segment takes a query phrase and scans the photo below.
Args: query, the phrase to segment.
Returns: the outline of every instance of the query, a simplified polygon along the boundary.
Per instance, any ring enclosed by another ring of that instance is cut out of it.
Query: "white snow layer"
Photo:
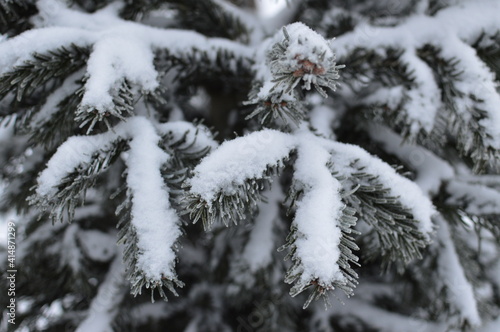
[[[301,22],[298,22],[287,25],[285,28],[289,36],[289,43],[285,54],[286,54],[290,66],[296,66],[299,60],[308,60],[325,68],[328,66],[327,60],[335,57],[330,45],[329,46],[329,41],[325,40],[322,36]],[[275,36],[275,42],[279,42],[284,39],[283,31]]]
[[[278,183],[274,183],[271,189],[263,193],[267,198],[267,202],[260,202],[258,205],[259,212],[255,220],[254,225],[240,259],[245,263],[253,274],[260,269],[269,265],[272,261],[272,255],[275,250],[275,243],[273,234],[275,222],[279,217],[280,207],[283,196],[281,187]]]
[[[448,163],[429,151],[417,145],[408,144],[398,135],[385,126],[377,125],[371,125],[368,129],[369,134],[372,139],[383,144],[385,150],[390,153],[394,154],[410,167],[417,171],[417,177],[414,182],[421,188],[424,193],[436,194],[440,187],[443,181],[451,179],[455,174],[454,170]]]
[[[480,184],[473,184],[461,181],[457,179],[449,182],[447,187],[447,191],[450,195],[446,203],[452,205],[465,205],[465,210],[469,213],[475,215],[479,215],[500,214],[500,193],[499,191]]]
[[[213,201],[217,193],[222,192],[229,196],[236,186],[243,185],[247,179],[258,178],[262,178],[263,174],[268,167],[280,165],[282,160],[288,156],[290,152],[295,146],[296,143],[292,136],[275,130],[266,129],[248,135],[224,142],[219,148],[203,159],[201,163],[194,169],[194,176],[189,182],[191,186],[191,192],[197,194],[209,204]]]
[[[138,246],[141,253],[138,259],[138,266],[148,278],[174,277],[175,273],[173,269],[175,260],[175,254],[172,248],[181,233],[179,226],[179,219],[169,202],[169,194],[160,171],[170,157],[167,153],[158,146],[162,134],[171,133],[178,137],[188,131],[188,138],[193,136],[197,129],[194,125],[182,122],[165,124],[156,126],[144,117],[133,117],[119,124],[110,131],[102,134],[90,136],[73,136],[61,145],[49,161],[45,169],[38,178],[36,192],[38,196],[50,199],[57,194],[57,187],[66,176],[73,172],[81,165],[85,165],[91,161],[93,155],[103,149],[110,148],[112,143],[119,139],[130,140],[129,144],[130,148],[126,162],[128,169],[126,181],[132,197],[132,224],[136,230],[138,239]],[[199,130],[199,139],[196,144],[201,147],[214,147],[215,143],[204,130]]]
[[[109,149],[114,139],[116,139],[116,135],[112,132],[108,132],[103,134],[92,136],[73,136],[67,139],[64,143],[60,145],[56,152],[51,158],[47,164],[46,168],[41,172],[37,180],[37,185],[36,192],[39,197],[54,197],[58,192],[57,187],[64,178],[76,170],[79,165],[87,164],[91,161],[94,154],[101,150]],[[123,128],[125,124],[118,127]]]
[[[126,162],[128,169],[126,182],[132,196],[132,223],[137,233],[138,243],[140,254],[137,260],[137,267],[143,271],[147,278],[157,280],[162,276],[168,278],[175,278],[174,264],[176,256],[173,247],[181,233],[179,226],[180,221],[174,209],[170,206],[168,189],[165,184],[160,170],[170,157],[158,145],[160,138],[149,121],[145,119],[138,118],[130,124],[130,133],[133,140],[129,143],[130,149]]]
[[[447,223],[443,220],[441,216],[437,216],[436,221],[438,228],[437,234],[439,243],[438,268],[438,272],[441,278],[448,290],[448,296],[450,301],[458,310],[462,318],[467,321],[473,326],[477,326],[481,325],[481,319],[478,311],[477,304],[471,284],[467,280],[463,269],[453,243]]]
[[[124,275],[124,268],[121,261],[122,259],[120,254],[114,260],[105,279],[101,284],[99,288],[96,296],[92,301],[88,310],[87,316],[80,324],[76,330],[76,332],[109,332],[113,331],[112,324],[119,309],[119,305],[127,292],[127,291]]]
[[[298,148],[298,157],[295,164],[294,179],[299,182],[304,189],[303,197],[297,202],[297,207],[293,224],[297,227],[296,252],[301,260],[302,273],[298,283],[304,286],[309,284],[311,280],[317,280],[320,285],[327,286],[336,281],[342,281],[344,277],[337,262],[340,256],[339,246],[341,237],[341,231],[338,225],[344,206],[340,193],[341,185],[333,176],[327,165],[330,158],[330,153],[315,141],[316,137],[310,134],[303,137]]]
[[[385,310],[355,298],[352,298],[343,305],[336,306],[335,310],[324,310],[324,306],[317,302],[316,307],[321,306],[321,308],[315,308],[314,314],[317,321],[322,321],[330,320],[333,314],[345,317],[348,316],[354,317],[381,331],[388,332],[450,332],[448,325],[443,323],[436,323],[414,317],[409,317],[396,313]]]

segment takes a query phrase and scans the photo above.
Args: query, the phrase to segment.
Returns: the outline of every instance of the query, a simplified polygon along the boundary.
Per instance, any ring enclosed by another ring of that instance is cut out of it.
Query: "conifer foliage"
[[[399,331],[498,331],[500,327],[500,2],[493,0],[424,0],[292,1],[274,18],[258,14],[253,1],[199,0],[133,0],[111,1],[77,0],[0,0],[0,115],[1,213],[17,223],[17,324],[9,324],[4,308],[0,328],[15,331]],[[0,246],[2,272],[7,270],[7,252]],[[2,296],[2,309],[9,303]]]

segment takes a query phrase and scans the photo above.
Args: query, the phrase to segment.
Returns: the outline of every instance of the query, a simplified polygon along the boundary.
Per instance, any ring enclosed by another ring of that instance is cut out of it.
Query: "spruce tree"
[[[256,13],[254,1],[198,0],[0,0],[0,153],[3,220],[16,223],[16,325],[9,323],[8,295],[2,286],[2,331],[306,331],[316,332],[417,331],[499,331],[500,323],[500,3],[495,0],[290,0],[282,11],[270,19]],[[9,249],[1,244],[1,280],[8,278]]]

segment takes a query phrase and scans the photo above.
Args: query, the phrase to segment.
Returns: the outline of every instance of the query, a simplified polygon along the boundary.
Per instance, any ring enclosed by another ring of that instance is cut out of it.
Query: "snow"
[[[179,226],[179,218],[174,210],[170,205],[168,189],[165,184],[160,170],[171,157],[157,145],[161,142],[161,134],[170,132],[181,137],[189,129],[188,137],[193,139],[197,127],[191,124],[180,122],[157,125],[142,117],[132,117],[114,127],[112,131],[97,135],[89,136],[73,136],[61,145],[49,161],[46,168],[37,179],[37,187],[36,192],[39,197],[51,199],[57,192],[57,187],[65,177],[76,170],[80,165],[84,165],[90,162],[93,154],[103,149],[110,148],[112,142],[121,139],[130,141],[128,155],[125,161],[128,169],[126,181],[132,197],[132,223],[137,233],[139,253],[137,264],[147,277],[155,280],[161,276],[175,278],[174,267],[176,256],[172,249],[181,233]],[[216,144],[205,130],[199,130],[199,138],[194,146],[199,148],[212,147]]]
[[[34,52],[43,53],[56,49],[62,46],[68,46],[72,43],[83,48],[90,45],[96,40],[90,32],[68,27],[50,27],[33,30],[29,30],[13,38],[0,41],[0,75],[5,73],[12,69],[12,67],[21,65],[28,60],[32,60],[32,55]]]
[[[453,243],[448,225],[439,215],[436,219],[438,229],[437,234],[439,243],[438,262],[438,271],[440,278],[444,283],[448,290],[448,296],[453,306],[457,308],[462,318],[468,321],[471,325],[476,327],[481,325],[481,319],[478,310],[472,286],[466,278],[465,273],[461,264]]]
[[[100,285],[97,294],[92,301],[88,310],[87,316],[80,324],[76,330],[76,332],[87,332],[91,331],[96,332],[108,332],[113,330],[112,325],[115,318],[119,310],[121,302],[127,292],[126,290],[124,274],[124,268],[121,261],[121,254],[113,261],[104,281]]]
[[[247,46],[221,38],[209,38],[192,31],[156,28],[118,18],[115,12],[120,8],[114,3],[93,14],[83,13],[66,7],[62,2],[55,0],[44,0],[37,3],[40,12],[33,22],[38,29],[29,30],[14,38],[0,41],[0,74],[7,72],[14,66],[21,65],[27,60],[31,59],[34,52],[42,53],[73,44],[80,46],[92,46],[93,50],[87,64],[87,77],[86,89],[82,102],[82,109],[95,109],[103,113],[113,108],[112,95],[124,79],[136,85],[143,91],[152,91],[158,86],[157,73],[153,65],[154,51],[158,49],[167,49],[172,53],[181,56],[195,49],[205,53],[214,60],[219,50],[226,50],[238,57],[246,58],[253,53]]]
[[[465,210],[472,215],[479,215],[500,214],[500,191],[478,184],[472,184],[465,182],[463,182],[458,179],[449,182],[446,189],[450,196],[447,200],[446,203],[450,205],[460,206],[465,205]]]
[[[80,249],[77,244],[77,235],[80,229],[76,222],[67,226],[64,233],[61,245],[59,249],[61,254],[60,267],[69,266],[74,274],[77,275],[80,271],[82,267],[81,262],[82,258],[82,254]]]
[[[254,273],[260,269],[269,265],[272,261],[272,256],[275,249],[275,243],[273,234],[275,221],[279,219],[280,205],[283,198],[282,190],[279,184],[275,183],[270,190],[264,193],[267,198],[267,202],[260,202],[258,205],[259,212],[254,222],[254,226],[250,234],[249,240],[246,244],[241,257],[242,262],[247,265],[250,271]]]
[[[137,232],[138,246],[140,253],[137,259],[137,267],[142,270],[147,278],[157,280],[162,276],[169,278],[175,278],[174,268],[176,256],[172,248],[181,234],[179,226],[180,221],[174,209],[170,206],[168,190],[165,184],[160,170],[170,157],[157,145],[161,139],[157,134],[154,127],[149,121],[143,118],[137,118],[133,121],[127,121],[132,139],[129,144],[130,150],[126,162],[128,170],[126,180],[132,199],[131,222]]]
[[[194,177],[188,181],[191,187],[191,192],[198,195],[209,204],[214,200],[217,194],[221,191],[229,195],[235,187],[243,184],[247,179],[258,178],[262,178],[263,174],[268,167],[280,165],[282,160],[288,157],[291,151],[295,146],[295,141],[292,136],[275,130],[265,129],[239,138],[224,142],[219,148],[203,159],[201,163],[194,169]]]
[[[416,49],[409,48],[402,54],[402,61],[410,66],[409,70],[413,70],[412,75],[414,78],[414,84],[406,93],[410,100],[406,104],[404,108],[409,118],[417,120],[410,125],[410,132],[415,135],[417,134],[419,129],[423,129],[429,133],[433,128],[435,117],[442,105],[440,90],[435,80],[432,70],[420,58],[416,56]]]
[[[333,176],[327,166],[331,154],[315,142],[315,137],[310,134],[302,134],[298,150],[298,157],[295,165],[294,178],[304,189],[303,197],[298,202],[293,225],[297,227],[296,254],[301,261],[302,273],[298,283],[304,287],[317,278],[319,285],[328,286],[336,281],[340,281],[344,279],[337,262],[340,257],[339,247],[341,236],[341,232],[338,225],[344,206],[340,193],[341,185]]]
[[[114,256],[116,252],[115,235],[104,233],[100,231],[90,229],[92,230],[80,230],[78,235],[78,239],[83,251],[85,252],[86,256],[95,261],[102,262],[107,262]]]
[[[415,183],[397,174],[393,168],[356,146],[336,142],[313,135],[304,125],[291,135],[273,130],[267,129],[225,142],[201,162],[194,170],[194,175],[190,182],[191,192],[198,195],[209,204],[213,204],[218,192],[230,195],[236,186],[241,185],[249,179],[260,178],[267,167],[277,165],[289,155],[290,151],[296,149],[298,157],[294,165],[295,169],[294,178],[304,191],[303,197],[298,201],[293,224],[297,228],[296,255],[300,260],[301,278],[297,285],[305,287],[312,280],[318,280],[324,287],[336,281],[342,281],[343,277],[337,263],[340,256],[339,246],[341,234],[338,222],[344,207],[340,194],[341,185],[332,175],[327,163],[333,161],[335,168],[348,177],[358,170],[350,167],[354,159],[368,173],[378,176],[380,182],[389,188],[391,195],[397,197],[419,222],[419,230],[428,237],[433,230],[431,218],[435,211],[430,200]],[[264,228],[257,217],[255,233],[251,235],[249,244],[253,244],[258,237],[261,243],[273,243],[264,239],[269,237],[270,225]],[[257,254],[256,245],[245,248],[245,260]],[[265,261],[264,257],[259,258]]]
[[[251,44],[255,44],[259,43],[263,38],[264,33],[262,24],[255,14],[249,11],[243,9],[225,0],[212,0],[214,4],[219,6],[232,15],[238,19],[249,29],[250,40],[249,40]]]
[[[100,150],[109,149],[111,143],[115,137],[114,133],[108,132],[107,133],[93,136],[73,136],[67,139],[64,143],[60,145],[56,152],[49,161],[45,169],[40,174],[37,180],[36,194],[41,197],[52,197],[58,194],[58,186],[64,178],[76,170],[79,165],[87,164],[91,161],[94,154]]]
[[[133,29],[126,29],[130,31],[117,31],[114,33],[109,32],[103,37],[98,40],[93,46],[93,50],[87,63],[87,71],[88,79],[85,86],[86,90],[81,103],[83,108],[94,108],[101,112],[105,112],[114,108],[111,92],[124,80],[139,86],[145,91],[154,91],[158,86],[157,78],[158,74],[153,66],[154,55],[152,50],[149,46],[147,40],[144,40],[140,34],[136,36]]]
[[[165,123],[157,124],[157,129],[162,135],[171,134],[174,136],[174,141],[179,140],[186,135],[186,144],[191,146],[194,151],[198,151],[207,147],[214,149],[218,147],[218,143],[214,140],[211,133],[207,127],[203,126],[196,126],[192,123],[183,121],[172,121]]]
[[[434,45],[442,49],[442,56],[451,57],[461,62],[460,67],[463,71],[459,79],[463,82],[458,86],[466,95],[473,94],[484,100],[481,106],[488,113],[488,117],[480,121],[484,124],[487,134],[491,137],[485,137],[485,141],[496,149],[500,148],[500,97],[496,92],[491,71],[482,63],[478,60],[474,50],[465,43],[473,43],[483,31],[497,31],[500,27],[498,16],[500,9],[500,2],[493,0],[468,1],[441,11],[434,17],[422,15],[415,15],[402,24],[395,27],[378,27],[367,24],[359,24],[354,31],[345,34],[336,39],[332,46],[339,57],[346,57],[350,52],[359,47],[373,49],[379,52],[388,47],[407,50],[403,57],[410,70],[414,70],[417,86],[410,91],[411,102],[407,110],[409,118],[421,124],[421,128],[428,131],[432,128],[437,107],[439,107],[439,92],[429,71],[418,57],[408,54],[408,50],[415,50],[427,44]],[[456,105],[465,110],[470,105],[470,101]],[[412,127],[411,132],[415,133],[420,128]]]
[[[500,149],[500,96],[496,89],[495,75],[477,56],[476,50],[470,46],[463,43],[457,39],[451,38],[443,45],[442,53],[444,57],[449,58],[456,57],[456,54],[460,54],[460,68],[461,70],[460,79],[456,84],[458,90],[464,92],[465,96],[461,98],[456,104],[457,111],[462,113],[466,122],[470,117],[470,109],[478,108],[488,113],[479,122],[485,129],[487,135],[483,138],[486,143],[490,145],[495,149]],[[473,96],[481,101],[479,103],[472,100]]]
[[[335,315],[335,317],[347,317],[349,316],[357,318],[369,326],[381,331],[388,332],[446,332],[450,331],[448,325],[441,323],[430,322],[416,317],[409,317],[396,313],[390,312],[374,305],[359,300],[355,298],[350,298],[344,305],[335,307],[335,310],[326,311],[322,305],[316,304],[320,308],[315,308],[315,316],[319,319],[326,320]]]
[[[288,63],[283,64],[288,64],[292,67],[296,65],[298,60],[302,60],[306,59],[326,69],[330,63],[327,61],[335,57],[335,56],[327,40],[326,40],[319,34],[301,22],[297,22],[288,25],[285,27],[288,35],[289,35],[289,43],[285,52]],[[278,33],[275,38],[275,42],[281,42],[284,38],[283,33]]]
[[[423,147],[416,145],[405,143],[401,137],[386,127],[379,125],[370,125],[368,129],[369,136],[376,142],[382,143],[384,148],[387,152],[395,154],[402,161],[412,168],[417,171],[417,177],[415,182],[421,189],[424,193],[428,193],[432,195],[438,192],[442,183],[454,177],[455,173],[451,165]]]
[[[498,13],[500,9],[500,3],[495,0],[480,0],[471,2],[466,2],[459,6],[452,6],[441,11],[434,17],[423,15],[415,15],[396,27],[379,27],[366,24],[358,25],[353,31],[338,37],[332,45],[338,56],[342,58],[355,48],[360,47],[380,50],[383,47],[394,47],[398,49],[406,49],[419,48],[426,44],[440,45],[448,39],[457,37],[469,43],[473,42],[482,31],[494,31],[499,28]]]
[[[327,138],[335,139],[335,135],[333,131],[334,123],[338,116],[337,111],[328,106],[324,105],[315,105],[309,114],[310,122],[311,126],[314,127],[317,133],[322,135]]]

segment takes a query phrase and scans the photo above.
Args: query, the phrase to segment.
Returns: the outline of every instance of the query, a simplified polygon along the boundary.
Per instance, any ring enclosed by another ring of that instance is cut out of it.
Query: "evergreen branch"
[[[255,105],[255,109],[244,119],[249,120],[256,117],[260,125],[264,127],[272,127],[273,124],[277,124],[286,128],[290,128],[290,122],[297,125],[306,117],[304,105],[299,100],[294,90],[290,95],[284,95],[283,93],[271,94],[267,99],[263,100],[259,99],[258,94],[261,87],[260,85],[256,85],[249,94],[249,101],[245,102],[246,105]]]
[[[202,140],[198,138],[200,128],[195,128],[195,133],[190,133],[189,129],[180,136],[171,131],[163,136],[161,146],[171,157],[162,170],[162,176],[169,190],[169,196],[171,204],[179,210],[183,208],[186,191],[184,184],[189,177],[191,171],[198,162],[210,152],[212,146],[196,142]]]
[[[193,48],[192,49],[174,53],[167,49],[163,49],[157,50],[155,61],[155,65],[158,70],[162,72],[167,72],[175,68],[175,78],[179,80],[186,85],[207,81],[209,82],[215,78],[222,81],[233,88],[248,86],[253,76],[251,69],[254,60],[249,56],[242,57],[227,49],[216,49],[215,54],[211,54],[207,51]]]
[[[329,96],[323,88],[335,91],[338,85],[339,71],[345,65],[337,65],[335,61],[335,55],[326,41],[320,36],[301,23],[295,23],[283,28],[282,34],[277,34],[276,39],[281,38],[268,49],[266,54],[267,62],[266,66],[261,68],[254,86],[249,95],[249,100],[244,104],[256,106],[255,110],[246,117],[247,120],[257,116],[261,125],[278,124],[279,127],[289,127],[290,122],[297,125],[305,118],[305,108],[299,100],[299,93],[296,88],[300,82],[304,82],[301,89],[310,90],[312,84],[323,97]],[[311,46],[306,49],[306,45]]]
[[[116,91],[112,95],[112,99],[113,107],[108,109],[104,112],[95,108],[80,104],[75,115],[75,121],[79,122],[79,128],[87,127],[86,133],[88,134],[93,131],[94,127],[99,123],[103,121],[109,131],[115,123],[114,118],[124,121],[126,117],[134,115],[134,106],[135,102],[134,98],[134,94],[130,85],[127,80],[123,80]]]
[[[221,217],[227,226],[229,217],[235,223],[245,218],[248,211],[254,208],[260,198],[260,192],[267,181],[281,168],[291,152],[295,147],[295,141],[293,136],[274,130],[263,130],[225,142],[216,150],[203,160],[193,171],[194,175],[186,184],[189,191],[186,202],[186,211],[194,222],[201,220],[207,230],[212,224]],[[268,145],[272,140],[273,146]]]
[[[353,30],[362,19],[362,18],[359,14],[351,12],[338,6],[331,7],[332,3],[327,1],[323,4],[318,4],[322,1],[314,1],[317,3],[312,7],[306,7],[302,10],[299,11],[301,18],[298,20],[305,23],[316,31],[320,32],[325,36],[330,38],[342,35]],[[300,4],[304,4],[303,0]]]
[[[422,259],[421,250],[429,242],[419,229],[418,224],[409,210],[402,205],[398,198],[390,195],[388,190],[376,176],[366,173],[363,168],[355,164],[351,166],[358,170],[342,182],[345,190],[352,193],[345,197],[347,205],[356,211],[355,216],[373,227],[374,231],[369,237],[376,250],[369,250],[368,258],[374,259],[378,255],[382,255],[384,266],[389,267],[392,262],[398,263],[398,268],[402,271],[404,265],[415,259]]]
[[[473,178],[468,180],[463,179],[450,181],[442,188],[441,196],[445,197],[442,203],[444,210],[448,211],[452,208],[457,209],[461,215],[465,216],[472,221],[477,228],[483,228],[487,230],[498,240],[500,240],[500,224],[497,222],[500,217],[500,187],[495,186],[495,181],[482,181],[480,176],[475,183]]]
[[[133,198],[130,188],[126,193],[124,201],[117,207],[116,214],[120,217],[117,226],[119,230],[117,244],[124,244],[123,257],[127,278],[130,282],[131,286],[131,294],[135,296],[141,294],[144,287],[151,289],[151,301],[154,302],[154,291],[157,290],[161,298],[166,301],[167,297],[164,288],[168,289],[176,296],[178,296],[174,286],[181,287],[185,286],[175,275],[171,276],[167,276],[163,275],[155,278],[148,278],[140,267],[138,261],[139,257],[142,253],[142,249],[139,246],[139,240],[136,228],[132,222],[132,212]],[[174,251],[178,250],[177,242],[172,246]],[[112,198],[116,197],[119,192],[116,192]]]
[[[430,0],[428,5],[427,12],[428,14],[433,16],[437,14],[440,11],[444,9],[449,7],[451,4],[450,0]]]
[[[93,13],[94,12],[105,7],[114,1],[112,0],[69,0],[70,5],[71,4],[75,4],[82,8],[87,12]]]
[[[385,46],[382,51],[369,50],[361,48],[356,48],[341,60],[346,64],[346,68],[343,72],[346,81],[356,93],[364,96],[361,102],[363,106],[363,116],[370,120],[385,123],[394,128],[406,139],[411,141],[426,139],[431,139],[438,144],[444,144],[443,137],[438,134],[435,126],[440,100],[438,89],[431,71],[424,62],[414,54],[404,50]],[[424,117],[420,112],[421,108],[428,109]]]
[[[74,219],[75,210],[79,205],[84,203],[86,191],[94,186],[99,175],[109,167],[109,166],[124,148],[125,141],[119,139],[110,143],[109,147],[94,152],[87,162],[80,163],[74,170],[60,181],[58,185],[57,192],[53,194],[42,195],[38,192],[28,198],[30,204],[35,205],[43,211],[49,210],[49,218],[53,223],[57,222],[61,222],[65,219],[70,222]]]
[[[312,84],[320,94],[326,98],[327,94],[322,87],[335,91],[339,84],[337,81],[340,76],[338,70],[344,67],[344,65],[336,65],[335,56],[326,42],[322,45],[318,43],[311,45],[312,49],[305,52],[302,45],[307,44],[309,39],[315,38],[317,34],[304,25],[300,24],[288,25],[289,33],[286,27],[283,28],[283,39],[272,46],[267,56],[269,60],[270,69],[273,77],[272,82],[275,83],[269,92],[278,91],[289,93],[300,81],[304,82],[302,89],[310,90]]]
[[[357,92],[361,92],[357,86],[365,88],[368,83],[372,84],[375,83],[380,84],[385,87],[392,87],[401,85],[410,89],[414,81],[414,73],[404,61],[402,61],[402,56],[405,50],[391,47],[385,47],[378,51],[360,47],[357,47],[338,60],[347,66],[342,72],[345,83],[351,85],[351,88]]]
[[[31,24],[28,19],[37,12],[35,1],[31,0],[2,0],[0,3],[0,34],[5,34],[11,36],[19,34],[31,28]]]
[[[279,250],[290,249],[286,259],[291,258],[293,263],[285,275],[285,283],[295,283],[290,292],[291,297],[298,295],[306,289],[312,287],[313,289],[303,307],[307,308],[311,302],[323,296],[326,300],[327,291],[338,288],[344,291],[348,296],[352,295],[357,282],[358,274],[351,268],[350,263],[357,264],[358,258],[352,251],[359,249],[351,235],[351,227],[356,226],[355,210],[345,207],[341,193],[341,184],[331,173],[328,163],[330,152],[320,145],[321,141],[317,139],[310,133],[305,133],[297,150],[298,157],[295,163],[294,180],[290,189],[289,200],[296,206],[295,215],[286,243]]]
[[[477,51],[477,54],[482,61],[487,64],[490,69],[495,73],[497,81],[500,81],[500,31],[495,32],[497,33],[492,34],[488,34],[483,32],[472,45]]]
[[[64,142],[78,130],[75,120],[75,112],[82,100],[84,89],[84,84],[82,81],[79,88],[67,96],[58,103],[56,107],[57,110],[48,117],[48,119],[44,119],[39,123],[33,123],[32,118],[29,125],[30,129],[30,143],[34,145],[43,145],[47,150],[52,150]]]
[[[58,83],[53,81],[62,79],[84,66],[89,55],[88,49],[77,46],[73,44],[68,47],[61,47],[55,50],[44,53],[33,53],[33,59],[25,61],[23,65],[15,66],[13,70],[5,73],[0,76],[0,100],[4,99],[7,95],[12,94],[14,97],[11,103],[11,107],[8,114],[15,113],[20,106],[25,105],[38,104],[31,99],[41,98],[35,94],[41,89],[47,88],[47,84],[52,81],[56,85]]]
[[[250,28],[238,17],[233,13],[226,10],[222,6],[215,2],[210,0],[142,0],[138,1],[126,0],[126,5],[122,11],[122,16],[128,19],[137,19],[151,11],[163,7],[167,5],[171,8],[177,11],[179,22],[183,29],[189,29],[197,31],[207,36],[227,38],[233,40],[239,40],[243,42],[248,42],[249,38]]]
[[[341,232],[340,242],[339,244],[340,256],[337,262],[342,273],[343,279],[334,281],[330,284],[326,285],[315,279],[310,281],[306,286],[297,283],[290,291],[290,296],[295,296],[307,289],[312,289],[302,308],[307,308],[311,303],[323,296],[327,304],[327,292],[334,289],[340,289],[348,296],[352,296],[356,287],[358,275],[351,266],[351,263],[359,266],[358,257],[352,252],[360,249],[351,234],[358,234],[360,233],[353,229],[358,219],[355,215],[357,211],[347,206],[342,209],[341,215],[338,220],[338,226]],[[300,257],[297,253],[297,247],[296,242],[299,237],[297,228],[292,226],[289,234],[286,239],[286,243],[277,251],[290,250],[285,260],[291,259],[294,265],[290,267],[285,276],[285,283],[292,283],[302,276],[300,272],[302,261]],[[289,211],[295,209],[297,204],[303,195],[303,190],[299,189],[296,185],[292,185],[285,200],[289,201]],[[322,245],[318,244],[320,250]],[[319,250],[317,254],[321,255]],[[346,200],[343,197],[342,201]]]
[[[459,65],[461,64],[460,59],[450,58],[444,58],[439,49],[431,45],[426,45],[418,51],[419,55],[434,71],[436,76],[439,77],[438,83],[442,96],[442,100],[445,106],[440,115],[447,118],[446,122],[448,131],[453,135],[456,140],[456,146],[461,153],[471,158],[474,164],[473,170],[476,172],[483,170],[487,165],[498,166],[499,151],[489,143],[491,136],[490,129],[485,126],[484,120],[490,116],[484,108],[484,100],[480,100],[477,96],[467,91],[463,91],[457,83],[461,81],[463,72]]]
[[[243,184],[232,187],[229,193],[221,191],[214,196],[213,200],[208,202],[198,194],[191,192],[187,194],[185,206],[186,214],[189,214],[189,218],[195,223],[201,220],[205,230],[209,230],[215,222],[221,221],[228,227],[231,220],[235,225],[247,218],[248,214],[254,210],[259,202],[264,199],[261,193],[263,189],[271,184],[271,180],[277,173],[280,167],[268,167],[259,178],[246,180]],[[188,190],[192,189],[188,186]]]

